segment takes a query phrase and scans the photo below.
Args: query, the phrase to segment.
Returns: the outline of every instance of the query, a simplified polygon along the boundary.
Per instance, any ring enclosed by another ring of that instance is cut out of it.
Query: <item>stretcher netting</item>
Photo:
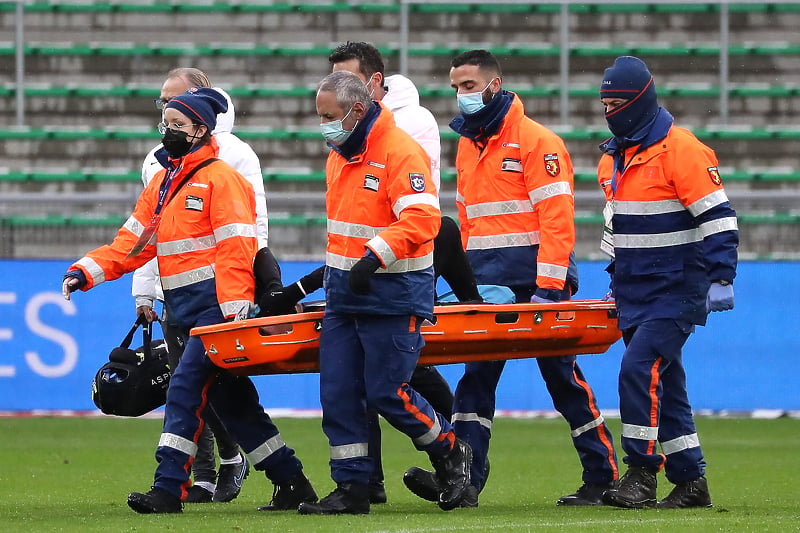
[[[434,320],[423,324],[421,330],[425,343],[418,364],[424,365],[555,356],[604,353],[620,336],[613,302],[594,300],[577,300],[548,304],[471,304],[439,305],[434,308]],[[313,372],[319,371],[319,340],[323,310],[289,315],[259,318],[194,328],[190,334],[200,337],[212,363],[237,375],[254,375]]]

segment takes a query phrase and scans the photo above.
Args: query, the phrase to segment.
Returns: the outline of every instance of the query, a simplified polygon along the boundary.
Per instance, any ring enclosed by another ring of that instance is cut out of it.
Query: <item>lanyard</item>
[[[178,166],[172,169],[167,169],[166,176],[160,187],[157,204],[155,209],[153,218],[155,219],[160,213],[167,202],[165,202],[167,194],[171,185],[174,176],[179,173],[182,168],[182,162]]]

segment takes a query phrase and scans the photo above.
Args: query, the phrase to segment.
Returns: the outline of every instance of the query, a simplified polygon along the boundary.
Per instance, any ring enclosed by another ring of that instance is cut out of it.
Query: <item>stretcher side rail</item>
[[[602,353],[620,338],[614,303],[597,300],[576,300],[567,302],[544,304],[523,303],[502,305],[482,304],[439,305],[434,308],[434,320],[425,322],[421,329],[425,343],[418,364],[424,365]],[[214,364],[237,375],[253,375],[319,372],[319,339],[324,311],[314,311],[288,315],[259,318],[195,328],[190,333],[202,339],[208,355]]]

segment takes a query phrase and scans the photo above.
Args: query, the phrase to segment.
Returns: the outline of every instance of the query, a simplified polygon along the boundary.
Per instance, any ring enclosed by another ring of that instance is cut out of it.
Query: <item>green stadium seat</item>
[[[32,171],[29,175],[30,181],[49,182],[63,181],[72,182],[79,182],[85,180],[85,174],[81,171]]]
[[[29,177],[28,173],[23,171],[10,171],[6,170],[0,174],[0,182],[19,182],[28,181]]]

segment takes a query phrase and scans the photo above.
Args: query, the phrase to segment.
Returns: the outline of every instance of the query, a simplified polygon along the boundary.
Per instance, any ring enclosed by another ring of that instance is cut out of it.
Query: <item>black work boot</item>
[[[403,481],[407,488],[414,494],[423,499],[433,502],[438,502],[440,491],[439,483],[435,473],[418,467],[412,467],[404,473]]]
[[[187,489],[187,496],[184,503],[208,503],[212,502],[213,493],[201,486],[195,484]]]
[[[240,453],[241,462],[234,464],[222,464],[219,469],[215,491],[213,497],[213,502],[229,502],[236,498],[240,493],[244,479],[248,476],[250,469],[248,461],[244,455]]]
[[[656,507],[660,509],[671,509],[701,507],[712,507],[712,504],[706,478],[702,476],[697,479],[677,484],[667,497],[657,503]]]
[[[317,503],[305,502],[300,504],[298,508],[298,512],[305,515],[320,514],[328,515],[333,514],[368,514],[370,509],[369,492],[369,486],[366,484],[344,483],[339,483],[336,489]]]
[[[384,483],[381,481],[370,481],[369,486],[369,496],[370,504],[383,504],[387,503],[387,497]]]
[[[472,459],[472,451],[470,446],[460,439],[456,439],[452,449],[445,456],[429,456],[435,470],[440,492],[438,498],[438,505],[443,510],[450,510],[459,506],[463,498],[465,489],[469,486],[471,477],[470,470]]]
[[[258,507],[258,511],[273,511],[296,510],[301,503],[306,502],[316,502],[318,497],[310,482],[304,474],[301,472],[294,477],[286,482],[274,485],[272,500],[268,505]]]
[[[598,484],[584,483],[576,492],[569,495],[563,496],[557,500],[557,505],[562,506],[594,506],[603,504],[602,497],[607,490],[615,488],[616,484],[612,482],[605,484]]]
[[[608,490],[603,494],[602,499],[603,503],[617,507],[630,508],[639,508],[654,507],[656,504],[656,491],[657,485],[656,474],[645,467],[630,466],[624,476],[620,479],[617,487]]]
[[[179,498],[160,488],[154,486],[146,493],[133,492],[129,494],[127,502],[130,508],[141,514],[151,514],[182,513],[182,504]]]

